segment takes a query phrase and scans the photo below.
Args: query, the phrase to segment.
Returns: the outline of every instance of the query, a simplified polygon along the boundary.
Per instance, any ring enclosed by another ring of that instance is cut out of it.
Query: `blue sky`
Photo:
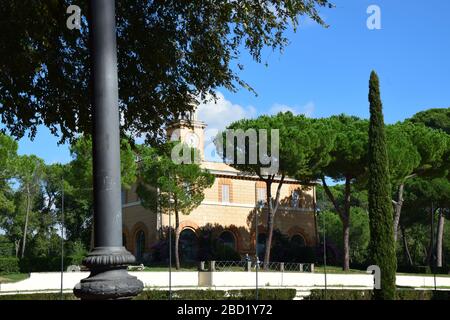
[[[288,31],[290,44],[282,54],[265,49],[262,58],[268,65],[254,63],[246,53],[241,60],[246,69],[239,74],[258,92],[257,96],[241,88],[236,94],[219,87],[221,100],[218,106],[212,103],[204,105],[199,114],[214,128],[221,128],[230,120],[283,110],[288,110],[314,117],[325,117],[333,114],[344,113],[368,118],[368,81],[371,69],[376,70],[379,75],[386,123],[392,123],[409,117],[418,111],[434,107],[450,107],[450,18],[450,1],[442,0],[416,1],[384,0],[333,0],[336,8],[322,10],[322,16],[330,26],[326,29],[307,21],[295,33]],[[57,146],[57,139],[52,137],[46,128],[42,128],[33,142],[24,138],[19,143],[19,154],[35,154],[41,157],[48,163],[70,161],[68,146]],[[378,5],[381,10],[381,30],[370,30],[365,26],[369,15],[365,12],[370,4]]]

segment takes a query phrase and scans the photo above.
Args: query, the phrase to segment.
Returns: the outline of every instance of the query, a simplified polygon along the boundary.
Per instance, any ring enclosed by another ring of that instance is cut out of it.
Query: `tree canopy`
[[[261,51],[265,48],[282,50],[288,42],[284,32],[292,26],[295,30],[299,25],[299,17],[306,16],[321,25],[326,26],[317,10],[322,7],[332,7],[328,0],[308,0],[290,1],[268,0],[255,2],[250,0],[236,1],[146,1],[125,0],[116,2],[120,110],[123,133],[145,134],[148,139],[158,139],[164,136],[163,125],[183,112],[193,110],[194,99],[204,98],[207,93],[214,94],[214,89],[221,86],[234,91],[239,86],[250,88],[239,76],[236,70],[244,68],[238,60],[242,52],[247,51],[255,61],[261,62]],[[90,75],[88,45],[88,13],[86,0],[77,2],[83,16],[80,30],[69,30],[66,26],[66,9],[73,1],[40,0],[1,1],[2,31],[0,35],[0,107],[1,121],[14,137],[22,137],[29,128],[31,137],[35,136],[37,127],[42,124],[48,127],[63,140],[74,138],[77,133],[91,133]]]
[[[327,123],[307,118],[303,115],[295,116],[290,111],[271,116],[264,115],[254,119],[244,119],[233,123],[228,126],[228,131],[219,133],[216,142],[218,153],[223,156],[225,161],[237,169],[246,173],[259,176],[266,183],[267,227],[266,250],[263,264],[267,266],[269,262],[275,217],[279,206],[280,191],[286,176],[294,177],[302,181],[309,183],[316,177],[323,166],[327,165],[330,158],[329,154],[334,142],[334,136],[330,127]],[[278,184],[275,195],[272,195],[272,186],[274,182]],[[235,135],[241,134],[240,138],[235,139]]]
[[[158,213],[158,206],[162,213],[171,214],[171,211],[175,213],[175,255],[176,269],[180,268],[179,244],[180,232],[179,228],[180,224],[180,214],[188,215],[197,207],[201,204],[205,196],[205,189],[211,187],[216,177],[196,163],[184,163],[178,164],[173,161],[171,157],[173,147],[180,142],[169,142],[154,148],[144,146],[140,146],[138,151],[140,159],[139,168],[139,183],[137,189],[138,194],[143,206],[151,210],[156,214]],[[193,156],[198,150],[190,148],[186,145],[180,145]],[[168,232],[172,232],[170,225]]]
[[[353,116],[339,115],[320,120],[328,125],[331,130],[331,134],[335,135],[335,139],[328,153],[329,161],[321,166],[317,177],[321,180],[326,194],[332,203],[336,212],[340,217],[342,224],[343,247],[342,266],[344,270],[350,269],[350,236],[351,214],[351,199],[352,185],[362,184],[366,181],[367,171],[367,149],[368,139],[367,134],[368,122]],[[342,203],[338,202],[327,183],[327,178],[331,178],[336,182],[344,182],[344,195]]]
[[[420,123],[432,128],[436,129],[440,129],[450,135],[450,108],[434,108],[423,111],[416,114],[408,120],[414,123]]]

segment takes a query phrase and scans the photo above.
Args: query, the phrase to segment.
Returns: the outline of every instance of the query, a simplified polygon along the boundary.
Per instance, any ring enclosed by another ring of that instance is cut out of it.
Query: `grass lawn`
[[[349,274],[365,274],[364,270],[351,269],[348,271],[343,271],[341,267],[333,266],[327,266],[326,269],[327,273]],[[166,272],[170,269],[166,266],[146,266],[143,271],[158,272],[158,271],[162,272],[164,271]],[[189,271],[197,271],[199,267],[195,266],[188,266],[182,267],[178,270],[175,269],[175,266],[172,267],[172,272]],[[244,271],[242,267],[238,266],[230,266],[224,268],[224,271]],[[324,273],[324,266],[315,266],[314,270],[317,273]],[[270,272],[276,272],[276,270],[270,270]],[[284,271],[287,272],[297,272],[295,271]],[[220,272],[220,267],[216,267],[217,268]],[[260,271],[264,271],[261,268]]]
[[[167,266],[146,266],[143,271],[158,272],[167,272],[169,271],[169,267]],[[197,271],[198,269],[198,268],[194,266],[190,267],[182,267],[178,270],[176,269],[174,265],[173,264],[171,272],[193,271]]]
[[[338,274],[364,274],[367,273],[363,270],[351,269],[347,271],[343,271],[341,267],[333,266],[328,266],[326,267],[326,271],[327,273]],[[314,269],[315,272],[320,273],[324,273],[325,269],[324,266],[315,266]]]
[[[30,274],[26,273],[15,273],[13,274],[0,274],[0,283],[4,283],[17,282],[28,278]]]

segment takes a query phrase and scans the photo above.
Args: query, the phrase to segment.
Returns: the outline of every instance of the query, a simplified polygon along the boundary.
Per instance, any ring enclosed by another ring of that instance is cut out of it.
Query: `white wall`
[[[172,287],[206,287],[237,288],[254,287],[256,283],[256,272],[173,272],[172,276]],[[258,272],[258,286],[306,288],[323,287],[325,280],[324,275],[320,273],[268,272]],[[0,284],[0,294],[31,291],[50,290],[56,291],[60,290],[60,273],[56,272],[49,273],[31,273],[28,279],[13,283]],[[369,289],[373,287],[373,276],[368,274],[327,274],[327,283],[329,287],[365,288]],[[146,287],[169,287],[169,272],[129,272],[139,278]],[[428,287],[434,287],[434,276],[411,276],[397,275],[397,285],[419,288]],[[64,273],[63,288],[69,291],[82,279],[88,276],[89,272],[74,272],[72,273]],[[441,287],[450,287],[450,277],[436,277],[436,286]]]

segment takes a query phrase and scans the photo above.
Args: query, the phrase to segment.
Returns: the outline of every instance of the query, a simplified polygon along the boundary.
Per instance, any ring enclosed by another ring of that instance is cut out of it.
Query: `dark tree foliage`
[[[420,123],[432,128],[436,129],[440,129],[450,135],[450,108],[434,108],[423,111],[419,112],[410,119],[409,120],[414,123]]]
[[[386,137],[379,86],[379,78],[373,70],[370,77],[369,90],[370,113],[369,136],[369,181],[368,185],[370,228],[371,237],[369,246],[371,262],[379,266],[381,270],[381,290],[375,290],[375,298],[380,299],[395,299],[395,276],[397,264],[393,231],[393,209],[391,203],[391,191]]]
[[[302,0],[292,1],[268,0],[262,1],[244,0],[236,1],[214,0],[200,1],[122,0],[116,2],[120,110],[123,133],[145,135],[148,140],[159,139],[164,136],[163,125],[183,112],[192,110],[196,99],[203,99],[221,86],[234,91],[240,86],[250,88],[235,71],[243,68],[237,61],[243,51],[248,51],[255,61],[260,62],[262,48],[282,49],[288,44],[284,33],[290,26],[299,27],[299,16],[305,16],[325,26],[317,11],[321,7],[332,7],[327,0]],[[73,3],[68,0],[15,0],[0,2],[0,107],[1,121],[12,136],[21,137],[29,130],[29,135],[33,138],[39,125],[45,125],[63,141],[74,138],[78,133],[91,133],[91,116],[88,44],[88,13],[86,0],[76,1],[83,15],[81,30],[70,30],[66,27],[67,7]]]

